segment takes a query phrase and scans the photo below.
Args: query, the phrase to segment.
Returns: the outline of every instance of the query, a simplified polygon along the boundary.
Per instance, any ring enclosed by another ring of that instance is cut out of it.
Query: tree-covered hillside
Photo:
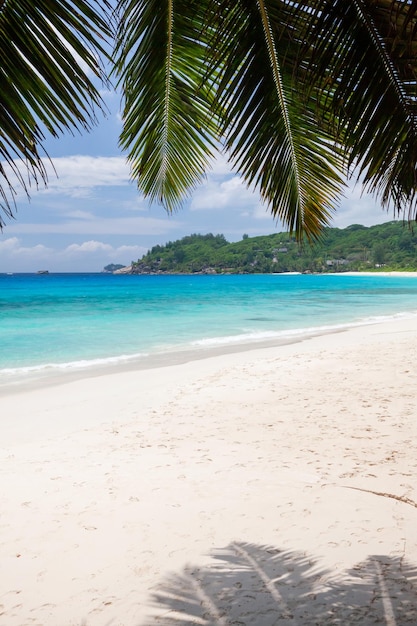
[[[132,273],[258,273],[281,272],[325,272],[382,270],[417,270],[417,234],[402,222],[393,221],[384,224],[368,227],[353,225],[344,229],[332,228],[325,229],[321,240],[312,245],[308,244],[301,246],[287,233],[277,233],[272,235],[249,238],[246,234],[240,242],[229,243],[223,235],[202,235],[194,234],[162,246],[155,246],[139,260],[132,264]]]

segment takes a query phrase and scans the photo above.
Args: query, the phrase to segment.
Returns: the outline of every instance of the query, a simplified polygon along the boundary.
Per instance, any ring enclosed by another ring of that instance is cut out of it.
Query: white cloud
[[[49,192],[60,191],[71,191],[71,195],[82,189],[90,189],[96,187],[121,186],[128,185],[130,181],[130,172],[129,167],[126,161],[123,157],[97,157],[81,155],[73,155],[75,156],[53,158],[53,166],[58,177],[55,176],[52,167],[47,168],[49,177],[48,188]]]
[[[140,246],[122,245],[117,248],[117,253],[121,255],[131,255],[132,257],[136,257],[141,256],[147,252],[148,250],[149,249],[142,246]]]
[[[271,214],[271,210],[267,206],[265,203],[259,202],[254,208],[251,214],[254,219],[259,220],[269,220],[274,219]]]
[[[101,251],[109,252],[113,250],[113,248],[110,244],[106,244],[102,242],[91,240],[92,241],[87,241],[80,244],[72,244],[68,246],[61,254],[79,254]]]
[[[15,237],[0,241],[0,258],[7,256],[13,257],[26,256],[30,256],[35,255],[39,257],[47,257],[52,251],[51,249],[41,244],[38,244],[32,247],[26,247],[21,244],[19,239]]]
[[[211,177],[216,176],[222,176],[222,177],[233,174],[233,170],[226,156],[220,152],[216,152],[214,161],[211,163],[211,167],[209,170],[209,174]]]
[[[345,197],[342,199],[339,207],[335,213],[332,222],[330,226],[344,228],[353,224],[360,224],[365,226],[369,226],[386,222],[395,218],[393,212],[382,208],[380,204],[372,195],[363,192],[362,184],[359,182],[356,184],[350,183],[345,193]]]
[[[254,231],[257,227],[256,222],[271,220],[271,230],[286,229],[271,217],[271,213],[266,204],[261,201],[259,193],[247,187],[245,183],[239,175],[233,174],[230,166],[223,155],[219,155],[212,170],[208,175],[206,180],[193,194],[190,206],[190,211],[233,212],[238,211],[241,216],[247,220],[254,219]],[[394,218],[393,212],[382,209],[380,203],[371,195],[363,192],[360,180],[357,184],[350,182],[347,187],[339,206],[333,215],[330,226],[344,228],[354,223],[358,223],[367,226],[386,222]],[[249,226],[246,232],[250,232]]]
[[[104,254],[111,260],[123,258],[126,262],[132,258],[136,258],[146,253],[147,248],[137,245],[125,246],[127,245],[118,246],[114,246],[110,244],[95,240],[91,240],[78,244],[71,244],[57,254],[63,258],[78,256],[83,257],[89,255]]]
[[[246,183],[237,175],[222,180],[217,177],[209,176],[207,182],[205,183],[194,192],[190,207],[190,211],[216,211],[233,210],[246,215],[250,215],[256,219],[261,218],[265,212],[265,208],[259,197],[259,194],[247,188]]]
[[[95,187],[125,186],[130,184],[130,170],[125,158],[121,157],[106,157],[82,155],[65,156],[53,158],[53,163],[46,159],[43,160],[48,179],[47,189],[40,184],[38,194],[65,194],[74,198],[87,196]],[[16,190],[19,195],[25,193],[11,171],[9,166],[3,161],[2,165]],[[16,166],[21,169],[21,165],[17,160]]]
[[[11,238],[10,238],[3,241],[0,240],[0,253],[3,252],[7,252],[11,251],[11,252],[15,249],[18,244],[19,240],[15,237]]]
[[[112,262],[128,264],[134,259],[140,258],[148,249],[142,246],[114,246],[110,244],[94,240],[86,241],[80,244],[76,243],[71,244],[62,249],[54,249],[41,245],[36,245],[31,247],[23,245],[19,238],[13,237],[0,242],[0,263],[3,271],[20,272],[33,272],[39,269],[48,269],[53,272],[64,271],[101,271],[105,265]]]

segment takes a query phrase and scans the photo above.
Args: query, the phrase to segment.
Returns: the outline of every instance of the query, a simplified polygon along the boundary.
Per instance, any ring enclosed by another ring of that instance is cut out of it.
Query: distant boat
[[[37,274],[49,274],[49,271],[47,270],[39,270],[38,269]]]

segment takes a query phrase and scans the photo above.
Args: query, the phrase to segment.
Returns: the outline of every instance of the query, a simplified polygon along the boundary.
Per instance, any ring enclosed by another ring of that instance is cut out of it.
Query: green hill
[[[325,229],[322,238],[314,244],[305,244],[301,246],[286,232],[250,238],[245,234],[240,242],[229,243],[223,235],[204,235],[194,234],[162,246],[156,245],[140,259],[132,264],[132,273],[142,274],[169,273],[260,273],[283,272],[326,272],[384,270],[400,270],[417,271],[417,235],[404,222],[392,221],[384,224],[368,227],[355,224],[344,229],[332,228]]]

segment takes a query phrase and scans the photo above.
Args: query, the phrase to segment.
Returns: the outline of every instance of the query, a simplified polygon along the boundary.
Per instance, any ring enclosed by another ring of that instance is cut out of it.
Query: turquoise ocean
[[[140,367],[173,362],[218,351],[238,350],[244,345],[251,347],[269,342],[277,343],[300,340],[307,335],[331,332],[359,324],[370,324],[417,314],[417,278],[413,276],[356,275],[177,275],[165,276],[90,274],[0,274],[0,385],[6,385],[33,377],[110,365],[127,364]]]

